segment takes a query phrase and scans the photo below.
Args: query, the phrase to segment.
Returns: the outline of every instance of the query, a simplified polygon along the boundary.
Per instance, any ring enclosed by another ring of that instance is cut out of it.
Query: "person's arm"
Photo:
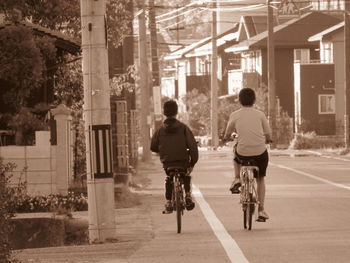
[[[266,143],[271,143],[272,141],[271,134],[271,130],[269,126],[268,121],[265,115],[263,115],[262,121],[263,133],[264,131],[265,139]]]
[[[194,167],[197,162],[199,157],[198,150],[197,142],[196,141],[191,130],[186,126],[185,125],[185,130],[187,146],[189,150],[189,153],[191,158],[190,163],[191,167]]]
[[[228,122],[227,126],[225,130],[224,137],[223,135],[223,140],[224,142],[229,140],[233,132],[235,132],[235,122],[233,120],[232,115],[231,115]]]
[[[153,135],[151,140],[150,149],[153,152],[158,153],[159,151],[159,130],[157,130]]]

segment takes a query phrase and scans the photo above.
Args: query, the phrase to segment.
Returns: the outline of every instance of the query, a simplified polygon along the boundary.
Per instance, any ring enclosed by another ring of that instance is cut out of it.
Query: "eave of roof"
[[[20,21],[19,24],[26,27],[30,28],[38,33],[43,35],[47,35],[56,39],[60,45],[69,51],[73,53],[79,52],[80,50],[80,44],[76,41],[58,31],[52,30],[36,24],[26,21]],[[5,27],[8,26],[14,25],[13,23],[9,22],[5,22],[1,24],[0,25],[0,29]]]
[[[185,57],[193,57],[198,56],[211,55],[212,53],[212,43],[210,42],[193,50],[193,52],[186,54]],[[229,42],[235,41],[236,40],[238,36],[238,32],[233,32],[235,33],[229,33],[217,39],[217,47],[219,48],[223,46]]]
[[[190,52],[199,46],[206,43],[210,41],[211,37],[207,37],[203,39],[202,39],[199,41],[193,43],[188,46],[187,46],[176,51],[164,57],[164,60],[172,60],[179,59],[183,57],[189,52]]]
[[[328,37],[326,36],[330,35],[336,31],[344,27],[344,21],[340,23],[325,30],[308,38],[308,40],[309,42],[320,41],[325,37]]]
[[[266,41],[268,36],[268,32],[266,31],[255,36],[236,45],[234,45],[226,49],[225,48],[225,52],[236,52],[243,51],[251,49],[256,49],[266,47]],[[274,27],[274,34],[280,33],[282,30],[308,17],[309,16],[318,15],[323,16],[321,15],[328,16],[319,12],[311,12],[309,13],[304,14],[299,18],[292,19],[284,23]],[[288,42],[284,43],[275,38],[276,40],[275,44],[284,44],[284,46],[288,46]],[[295,45],[302,44],[302,42],[295,42],[298,40],[294,40],[292,44],[289,45]],[[337,20],[334,16],[332,19]]]
[[[212,38],[213,37],[209,36],[188,46],[178,50],[164,57],[164,60],[172,60],[184,58],[190,56],[188,54],[196,49],[200,48],[203,46],[211,43]],[[235,26],[228,30],[222,33],[217,36],[217,40],[227,37],[229,34],[238,32],[238,24],[235,25]]]

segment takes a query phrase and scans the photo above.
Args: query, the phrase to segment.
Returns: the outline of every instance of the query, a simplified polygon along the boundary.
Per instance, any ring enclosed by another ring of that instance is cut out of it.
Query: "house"
[[[287,112],[290,117],[294,117],[294,61],[303,60],[311,61],[319,59],[319,46],[315,43],[307,41],[309,37],[323,30],[340,22],[336,17],[318,12],[310,12],[293,19],[287,21],[274,27],[275,63],[275,79],[276,95],[283,110]],[[234,90],[238,91],[240,89],[247,86],[255,88],[267,87],[267,41],[268,34],[267,30],[228,48],[224,52],[241,54],[241,69],[228,73],[233,75],[228,78],[236,81]]]
[[[320,55],[320,59],[317,64],[303,63],[298,63],[296,66],[295,78],[298,80],[295,93],[299,92],[300,99],[296,100],[297,124],[301,124],[302,119],[307,120],[311,126],[317,126],[317,122],[322,122],[322,126],[326,126],[322,132],[317,129],[320,134],[324,133],[340,135],[344,135],[344,116],[346,112],[344,96],[345,96],[345,71],[344,48],[344,21],[337,24],[309,37],[308,41],[319,45]],[[302,97],[303,93],[307,92],[308,88],[308,84],[313,86],[318,91],[313,101],[313,109],[309,108],[307,113],[304,108],[303,103],[307,98]],[[314,74],[309,75],[307,79],[303,78],[302,76],[306,70],[312,69]],[[319,81],[323,78],[323,82]],[[318,87],[315,83],[319,83]],[[324,71],[326,67],[328,70]]]
[[[172,77],[177,81],[171,82],[178,85],[163,85],[163,94],[172,94],[176,97],[184,96],[186,92],[199,87],[204,91],[210,91],[210,85],[211,60],[212,48],[212,38],[210,36],[165,56],[165,61],[175,61],[175,65],[176,71]],[[239,42],[250,38],[262,32],[266,31],[267,25],[267,16],[255,15],[257,16],[242,16],[239,23],[236,23],[233,27],[217,36],[218,60],[218,64],[219,96],[231,95],[235,93],[232,86],[233,81],[230,72],[241,67],[241,59],[240,54],[230,53],[225,52],[225,49]],[[162,82],[169,83],[169,78],[165,78]],[[274,24],[279,23],[275,17]],[[169,88],[175,90],[169,92]]]

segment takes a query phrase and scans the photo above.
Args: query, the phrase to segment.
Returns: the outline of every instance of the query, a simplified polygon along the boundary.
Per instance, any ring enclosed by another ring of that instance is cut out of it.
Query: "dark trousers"
[[[173,188],[173,175],[169,174],[167,174],[165,180],[165,196],[166,200],[171,200],[172,196]],[[184,185],[185,193],[189,193],[191,190],[191,176],[181,175],[181,179],[183,180]]]

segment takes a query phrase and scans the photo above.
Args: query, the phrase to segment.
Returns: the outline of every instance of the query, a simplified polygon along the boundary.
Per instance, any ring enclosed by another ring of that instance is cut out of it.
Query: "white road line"
[[[204,216],[211,227],[214,233],[222,245],[225,250],[227,255],[232,263],[249,263],[249,262],[241,250],[236,242],[227,232],[225,228],[221,222],[216,216],[214,212],[204,198],[200,190],[197,186],[193,185],[192,184],[193,194],[196,198],[196,201],[199,205]]]
[[[280,165],[273,163],[270,162],[271,165],[294,172],[300,174],[318,181],[320,181],[324,183],[329,184],[336,187],[348,190],[350,190],[350,187],[342,184],[336,183],[333,182],[314,175],[309,173],[304,172],[299,170],[282,165]]]
[[[312,153],[324,158],[331,159],[339,160],[349,162],[350,160],[348,159],[343,158],[339,157],[330,156],[322,155],[321,153],[314,151],[308,150],[308,152]]]

